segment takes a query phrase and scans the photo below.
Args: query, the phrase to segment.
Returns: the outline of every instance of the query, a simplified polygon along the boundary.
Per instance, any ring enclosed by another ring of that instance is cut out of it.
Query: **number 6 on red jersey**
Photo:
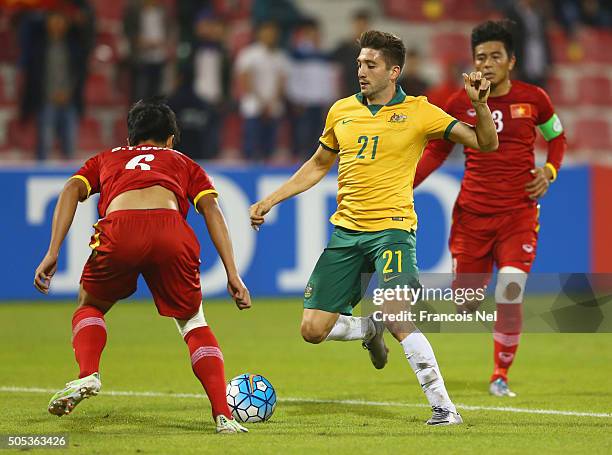
[[[143,160],[147,162],[150,162],[154,160],[155,156],[151,154],[147,154],[143,155],[138,155],[133,158],[126,164],[125,169],[134,169],[139,166],[141,170],[149,170],[152,168],[148,164],[139,162]]]

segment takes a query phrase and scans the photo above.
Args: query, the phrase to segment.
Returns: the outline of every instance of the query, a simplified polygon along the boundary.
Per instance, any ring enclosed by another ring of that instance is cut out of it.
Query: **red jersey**
[[[550,99],[544,90],[536,86],[519,81],[513,81],[508,94],[496,97],[489,97],[487,102],[492,114],[499,140],[499,148],[493,152],[483,152],[465,147],[465,171],[457,204],[466,210],[474,213],[487,215],[501,213],[521,208],[534,206],[537,202],[528,197],[524,186],[534,178],[530,172],[535,166],[534,145],[536,138],[536,127],[540,127],[549,141],[563,135],[563,129],[556,116]],[[442,140],[429,141],[422,159],[418,166],[415,181],[415,187],[446,158],[453,148],[453,142]],[[472,125],[476,124],[476,113],[466,92],[462,89],[454,94],[449,100],[444,109],[447,113],[464,122]],[[555,169],[559,169],[565,142],[562,136],[563,148],[555,147],[554,157],[549,151],[549,161]]]
[[[189,208],[189,202],[192,201],[195,207],[200,197],[206,194],[218,194],[214,188],[212,180],[202,168],[192,160],[178,151],[144,144],[139,146],[124,146],[105,151],[89,159],[84,165],[72,178],[79,178],[87,184],[88,198],[90,194],[100,193],[98,211],[101,218],[105,217],[107,208],[111,201],[120,194],[130,190],[141,189],[157,185],[161,186],[173,192],[177,199],[181,215],[186,218]]]

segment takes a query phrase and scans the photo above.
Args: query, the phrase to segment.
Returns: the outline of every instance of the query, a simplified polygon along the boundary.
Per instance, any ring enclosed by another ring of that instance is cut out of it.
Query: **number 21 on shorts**
[[[385,266],[383,269],[383,274],[394,273],[392,272],[402,273],[402,251],[400,250],[393,251],[389,250],[385,250],[382,256],[386,261]],[[392,263],[394,256],[397,257],[397,270],[392,269]]]

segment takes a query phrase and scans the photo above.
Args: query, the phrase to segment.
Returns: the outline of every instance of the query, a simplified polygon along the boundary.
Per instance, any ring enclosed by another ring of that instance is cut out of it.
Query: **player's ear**
[[[510,59],[509,68],[510,71],[512,71],[516,63],[516,56],[513,54]]]
[[[172,149],[174,146],[174,140],[175,136],[174,135],[170,135],[172,136],[169,136],[166,142],[166,148],[168,148]]]
[[[401,73],[401,69],[398,65],[394,65],[391,69],[391,80],[393,80],[396,84],[398,80]]]

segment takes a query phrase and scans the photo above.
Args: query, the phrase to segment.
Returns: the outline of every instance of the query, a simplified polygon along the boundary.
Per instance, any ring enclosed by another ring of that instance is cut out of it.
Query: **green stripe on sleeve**
[[[458,120],[454,119],[447,127],[444,133],[443,138],[446,140],[448,140],[450,133],[455,124],[458,123]]]
[[[339,150],[332,148],[328,146],[321,141],[319,141],[319,144],[326,150],[335,153],[339,153]]]
[[[559,118],[555,112],[548,121],[538,126],[539,129],[546,141],[549,141],[559,136],[564,132],[563,127]]]

